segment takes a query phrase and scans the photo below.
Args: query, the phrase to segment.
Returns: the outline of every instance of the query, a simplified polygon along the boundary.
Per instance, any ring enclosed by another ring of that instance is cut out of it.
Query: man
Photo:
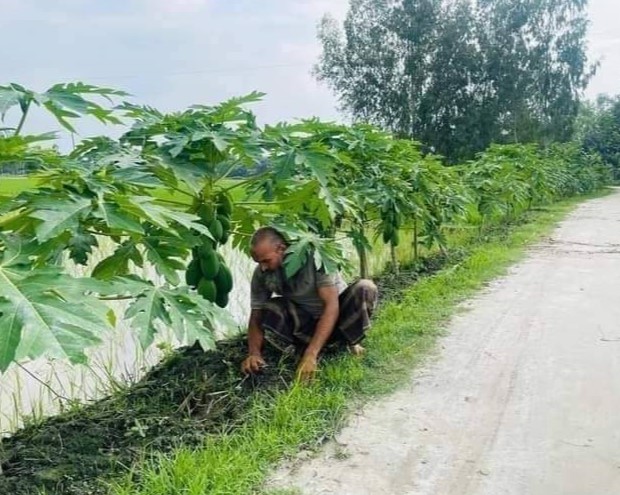
[[[345,343],[355,355],[363,353],[363,348],[359,345],[370,325],[370,318],[377,302],[377,288],[370,280],[360,280],[346,287],[339,274],[331,275],[316,269],[312,258],[290,279],[286,278],[283,264],[288,245],[283,236],[273,227],[262,227],[255,232],[251,241],[251,255],[258,265],[253,274],[251,285],[251,311],[248,333],[249,356],[242,362],[242,372],[247,373],[257,373],[265,363],[262,356],[262,349],[264,341],[287,353],[301,353],[296,375],[302,380],[312,378],[317,369],[318,355],[327,344]]]

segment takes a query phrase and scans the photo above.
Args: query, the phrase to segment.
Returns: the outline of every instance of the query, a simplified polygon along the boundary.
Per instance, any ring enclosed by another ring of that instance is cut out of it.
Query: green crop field
[[[25,190],[33,189],[37,187],[38,180],[26,177],[0,177],[0,202],[7,198],[14,196]]]

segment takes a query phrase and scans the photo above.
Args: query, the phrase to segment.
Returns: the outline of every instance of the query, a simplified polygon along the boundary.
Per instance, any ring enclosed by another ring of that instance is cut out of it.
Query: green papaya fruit
[[[191,287],[196,287],[198,284],[202,275],[201,270],[200,263],[198,259],[193,259],[188,265],[186,270],[185,275],[186,284]]]
[[[200,218],[200,223],[208,227],[215,217],[213,207],[211,203],[203,203],[198,209],[197,214]]]
[[[215,250],[211,250],[203,248],[200,253],[200,266],[201,272],[203,277],[209,280],[213,280],[219,270],[220,266],[220,262],[218,258]]]
[[[228,216],[232,215],[233,205],[232,201],[230,197],[227,193],[222,192],[218,194],[217,201],[218,201],[217,212],[222,215]]]
[[[383,242],[387,244],[388,243],[390,242],[393,234],[394,230],[392,226],[388,224],[384,228],[382,238],[383,236]]]
[[[204,278],[202,278],[199,283],[197,287],[197,292],[205,299],[212,302],[215,302],[217,297],[217,289],[215,284],[212,280],[208,280]]]
[[[193,201],[192,202],[192,206],[190,212],[198,214],[197,213],[200,207],[203,203],[203,200],[199,197],[194,197]]]
[[[399,245],[400,237],[399,239],[399,234],[398,230],[394,230],[394,231],[392,234],[390,241],[392,244],[395,247]]]
[[[205,238],[201,245],[200,245],[195,248],[196,254],[194,257],[199,259],[213,255],[211,253],[215,252],[215,248],[213,242],[214,241]]]
[[[192,236],[192,242],[193,246],[191,250],[193,258],[200,258],[199,251],[202,245],[206,241],[204,240],[209,239],[203,234],[194,233]],[[213,244],[212,240],[211,243]]]
[[[220,222],[224,231],[229,231],[231,227],[231,222],[230,217],[226,215],[219,214],[218,213],[217,218]]]
[[[233,284],[233,280],[232,275],[228,267],[224,264],[220,263],[218,272],[213,280],[217,287],[218,293],[224,293],[228,294],[232,290]]]
[[[225,245],[228,240],[230,235],[231,225],[231,221],[229,216],[219,214],[217,218],[222,225],[223,230],[222,235],[220,239],[220,244]]]
[[[208,251],[212,251],[216,250],[217,243],[216,241],[211,239],[204,235],[202,235],[201,238],[201,244],[199,250],[201,253],[208,250]]]
[[[212,235],[216,242],[220,243],[223,235],[223,228],[221,222],[216,218],[214,218],[209,224],[208,226],[207,226]]]
[[[222,308],[225,308],[228,304],[229,300],[229,296],[228,293],[219,293],[219,291],[216,295],[215,303]]]

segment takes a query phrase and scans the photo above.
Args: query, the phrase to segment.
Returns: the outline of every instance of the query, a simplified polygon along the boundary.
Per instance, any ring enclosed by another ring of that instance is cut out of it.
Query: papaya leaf
[[[104,221],[108,228],[115,232],[144,234],[144,230],[137,217],[122,210],[114,203],[106,201],[102,198],[100,198],[97,209],[93,213],[93,217],[102,219]]]
[[[171,327],[179,341],[192,343],[198,340],[204,349],[213,348],[215,344],[214,335],[214,329],[232,329],[237,327],[228,312],[183,287],[172,288],[164,287],[158,287],[145,283],[143,292],[129,307],[125,315],[126,319],[131,319],[132,325],[137,331],[141,345],[146,348],[152,343],[159,326]]]
[[[293,277],[308,261],[310,248],[307,241],[300,241],[293,244],[287,249],[284,261],[284,265],[286,277],[289,278]]]
[[[221,329],[231,331],[237,329],[237,325],[232,319],[229,313],[215,304],[206,300],[196,293],[191,291],[186,287],[178,287],[173,289],[163,290],[173,327],[179,337],[182,330],[185,341],[189,343],[199,341],[203,349],[207,350],[215,347],[215,329]]]
[[[71,237],[68,243],[69,253],[70,258],[77,263],[85,266],[88,260],[88,255],[92,253],[92,248],[99,246],[96,237],[89,233],[77,233]]]
[[[152,197],[144,196],[116,195],[116,199],[121,210],[131,215],[139,217],[166,232],[178,237],[180,235],[170,222],[178,224],[189,230],[194,230],[207,237],[213,240],[211,233],[207,228],[198,222],[200,220],[198,216],[169,208],[169,207],[157,204],[157,200]]]
[[[55,198],[51,197],[41,197],[34,200],[31,205],[35,210],[29,215],[42,221],[36,228],[36,234],[39,242],[43,242],[52,238],[58,236],[67,231],[72,232],[78,230],[81,221],[92,209],[91,201],[87,198],[71,196],[63,196],[59,195]]]
[[[177,286],[180,282],[178,271],[184,269],[185,265],[179,258],[186,253],[182,249],[182,245],[176,245],[168,240],[157,237],[145,237],[142,242],[145,249],[146,258],[152,263],[158,274],[162,276],[170,283]]]
[[[19,104],[20,100],[23,96],[23,93],[11,86],[0,86],[0,119],[4,120],[5,116],[9,109]]]
[[[143,266],[143,259],[134,241],[128,240],[119,245],[113,254],[98,263],[95,267],[91,275],[92,277],[103,280],[110,280],[115,277],[125,275],[129,273],[129,261],[131,261],[137,266]]]
[[[156,287],[152,286],[146,290],[130,304],[124,316],[127,319],[131,319],[133,328],[136,330],[140,344],[144,350],[153,342],[154,336],[158,330],[156,324],[157,321],[167,326],[171,325],[171,321],[165,306],[165,301]]]
[[[89,285],[82,283],[82,279],[69,276],[58,267],[52,266],[31,270],[20,253],[8,246],[3,253],[0,262],[0,336],[0,371],[5,371],[12,360],[32,359],[42,356],[58,358],[67,358],[73,362],[85,362],[84,348],[100,343],[100,335],[110,329],[107,317],[108,308],[100,301],[87,293]],[[81,304],[73,304],[77,300]]]
[[[297,232],[284,228],[278,229],[291,240],[289,247],[286,252],[284,263],[285,273],[288,279],[295,275],[307,262],[313,262],[317,270],[325,270],[326,273],[335,273],[344,267],[348,267],[349,263],[346,258],[344,250],[338,242],[330,238],[322,238],[315,234],[304,232]]]

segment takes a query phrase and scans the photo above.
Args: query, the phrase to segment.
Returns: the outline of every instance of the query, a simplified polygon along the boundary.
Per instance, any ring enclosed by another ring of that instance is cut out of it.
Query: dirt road
[[[275,486],[299,488],[304,495],[327,494],[354,495],[620,495],[620,191],[612,195],[582,204],[545,242],[532,249],[526,260],[511,269],[509,275],[495,282],[478,297],[465,305],[467,309],[452,321],[448,336],[441,340],[439,357],[420,370],[406,389],[367,408],[316,458],[293,468],[281,469],[274,477]]]

